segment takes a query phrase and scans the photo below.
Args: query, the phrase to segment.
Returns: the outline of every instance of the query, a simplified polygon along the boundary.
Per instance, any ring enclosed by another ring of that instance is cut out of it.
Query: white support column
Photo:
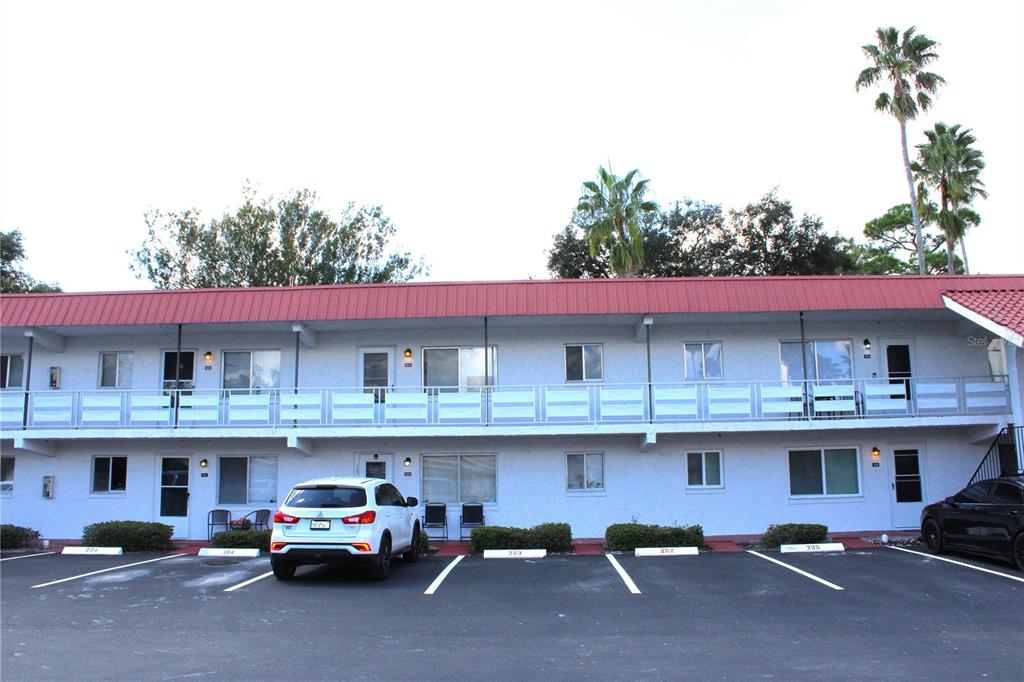
[[[1004,342],[1004,352],[1007,362],[1007,369],[1010,394],[1011,419],[1014,424],[1019,426],[1024,424],[1024,379],[1024,349],[1008,342]],[[1016,445],[1018,464],[1018,470],[1024,470],[1024,444],[1017,438]]]
[[[26,329],[23,334],[27,337],[32,338],[41,346],[49,350],[56,352],[63,352],[64,348],[64,337],[58,334],[37,329]]]

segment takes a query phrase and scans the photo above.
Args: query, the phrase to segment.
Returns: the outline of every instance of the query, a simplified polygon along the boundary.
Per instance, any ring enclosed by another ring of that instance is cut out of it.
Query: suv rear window
[[[333,486],[308,486],[294,488],[283,505],[298,508],[311,508],[316,509],[362,507],[367,505],[366,491],[362,488]]]

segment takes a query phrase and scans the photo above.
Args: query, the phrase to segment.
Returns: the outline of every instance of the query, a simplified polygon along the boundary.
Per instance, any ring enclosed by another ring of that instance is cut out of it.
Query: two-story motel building
[[[2,296],[0,300],[0,446],[3,460],[0,502],[4,522],[34,527],[50,538],[77,539],[86,523],[115,519],[159,520],[173,525],[179,538],[206,539],[208,511],[227,507],[234,515],[277,506],[294,483],[316,476],[352,474],[387,477],[407,495],[447,503],[454,535],[461,501],[483,501],[488,524],[519,525],[568,520],[577,537],[599,537],[612,522],[701,523],[708,534],[755,533],[777,522],[821,522],[835,531],[916,527],[922,505],[955,492],[969,480],[997,431],[1022,419],[1024,276],[838,277],[481,282]],[[1017,318],[1000,316],[1016,304]]]

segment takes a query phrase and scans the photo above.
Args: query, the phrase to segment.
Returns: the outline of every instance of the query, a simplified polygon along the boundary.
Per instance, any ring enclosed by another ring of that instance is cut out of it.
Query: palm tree
[[[907,144],[906,127],[907,121],[915,119],[919,111],[927,111],[931,105],[931,96],[945,80],[937,74],[923,69],[939,56],[932,50],[938,43],[922,34],[916,34],[916,27],[912,26],[901,34],[895,27],[878,28],[876,32],[877,43],[861,46],[873,65],[862,70],[854,84],[858,91],[885,80],[892,89],[891,93],[885,89],[879,93],[875,101],[876,110],[891,114],[899,123],[904,164],[918,248],[917,256],[919,270],[923,275],[925,267],[921,222],[918,213],[913,178]]]
[[[929,185],[939,191],[940,207],[937,219],[945,237],[948,274],[955,274],[954,246],[959,240],[964,255],[963,236],[969,226],[977,223],[977,215],[967,205],[975,196],[987,196],[979,176],[985,164],[982,153],[971,146],[977,141],[970,129],[962,129],[959,124],[951,126],[941,123],[936,123],[933,130],[925,131],[927,142],[918,146],[918,160],[911,165],[920,186]]]
[[[648,180],[635,181],[638,171],[634,169],[621,179],[603,167],[598,168],[598,182],[590,181],[583,183],[583,191],[578,201],[577,211],[588,223],[584,228],[584,235],[589,247],[591,256],[596,256],[603,248],[608,251],[610,268],[617,276],[634,276],[643,264],[644,259],[641,226],[642,218],[658,209],[654,202],[645,200]]]

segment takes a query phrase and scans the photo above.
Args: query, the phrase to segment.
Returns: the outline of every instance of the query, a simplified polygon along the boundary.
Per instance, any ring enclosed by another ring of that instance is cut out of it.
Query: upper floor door
[[[912,365],[912,347],[910,339],[882,339],[881,341],[885,376],[890,380],[890,384],[895,385],[902,384],[902,397],[911,400],[911,379],[913,374]]]
[[[165,351],[163,354],[162,387],[165,391],[175,389],[190,390],[194,388],[195,372],[195,350],[182,350],[179,359],[177,351]],[[176,359],[178,359],[176,368]]]
[[[384,347],[376,348],[363,348],[359,350],[359,381],[365,392],[373,392],[375,403],[384,403],[387,389],[393,385],[393,372],[394,354],[393,349]]]

